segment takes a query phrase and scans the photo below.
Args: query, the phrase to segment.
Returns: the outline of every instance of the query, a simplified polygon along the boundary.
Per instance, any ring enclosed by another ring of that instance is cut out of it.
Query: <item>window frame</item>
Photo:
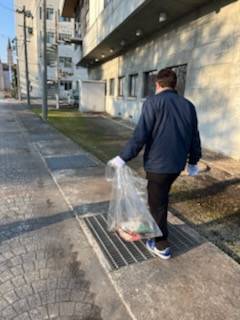
[[[115,78],[111,78],[109,81],[109,96],[115,96]]]
[[[63,66],[65,68],[72,68],[73,62],[73,61],[72,57],[60,56],[59,57],[59,64]]]
[[[47,31],[47,43],[50,44],[54,44],[55,35],[54,32],[50,31]],[[49,41],[50,37],[49,38],[50,33],[52,35],[51,39],[53,40],[51,41]]]
[[[183,96],[185,92],[186,86],[186,80],[188,64],[186,63],[184,64],[176,65],[167,67],[171,69],[176,72],[177,78],[177,84],[176,89],[179,94]],[[180,86],[179,75],[180,68],[184,68],[185,70],[184,69],[185,76],[183,84],[182,81]]]
[[[54,19],[54,8],[47,8],[46,11],[46,20],[53,21]],[[51,12],[50,14],[48,13]]]
[[[132,98],[137,98],[137,84],[139,76],[139,74],[137,73],[133,73],[135,74],[131,74],[129,75],[128,92],[128,96]],[[131,81],[134,80],[134,82]]]
[[[59,15],[59,22],[71,22],[71,18],[70,17],[66,17],[62,16]]]
[[[119,76],[118,79],[118,97],[124,97],[124,84],[125,76]],[[120,92],[121,91],[123,92]]]
[[[64,91],[68,91],[72,90],[72,81],[68,80],[64,80],[60,81],[60,86],[63,86],[64,87]]]
[[[149,83],[148,85],[147,80],[150,74],[150,76],[157,76],[157,71],[158,73],[157,69],[153,69],[149,71],[145,71],[144,73],[143,80],[144,84],[143,82],[143,98],[145,98],[149,96],[154,95],[155,91],[154,89],[154,93],[149,92]],[[155,85],[155,81],[151,81],[154,82],[154,86]]]

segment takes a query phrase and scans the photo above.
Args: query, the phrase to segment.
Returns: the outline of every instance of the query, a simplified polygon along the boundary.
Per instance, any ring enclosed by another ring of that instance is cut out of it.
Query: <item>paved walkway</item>
[[[0,222],[0,319],[30,320],[57,319],[67,319],[71,320],[130,319],[126,310],[93,252],[70,209],[52,178],[37,149],[38,141],[44,141],[54,145],[54,138],[64,139],[61,135],[57,133],[39,119],[24,111],[20,105],[0,102]],[[71,142],[65,139],[67,149],[71,151]]]
[[[6,105],[0,104],[0,181],[1,185],[0,194],[2,200],[0,210],[1,219],[0,234],[1,247],[0,268],[0,319],[93,319],[130,319],[129,313],[133,319],[143,320],[147,319],[184,320],[240,320],[240,268],[238,264],[174,216],[170,215],[170,223],[195,239],[198,245],[178,253],[172,260],[166,262],[155,259],[121,268],[116,271],[110,271],[103,255],[96,241],[88,231],[82,217],[105,212],[109,194],[109,186],[104,179],[104,166],[68,139],[43,122],[29,111],[17,105]],[[79,219],[80,229],[68,208],[71,207]],[[106,268],[105,273],[98,262]]]

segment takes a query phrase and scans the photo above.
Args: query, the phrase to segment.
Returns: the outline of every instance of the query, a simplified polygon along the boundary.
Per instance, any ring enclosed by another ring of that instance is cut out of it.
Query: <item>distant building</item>
[[[10,83],[12,83],[12,79],[13,77],[12,75],[14,63],[13,60],[13,51],[12,46],[9,38],[8,40],[7,55],[7,61],[9,69],[9,75]]]
[[[74,54],[74,44],[70,43],[70,39],[73,37],[74,27],[74,19],[63,17],[59,14],[59,0],[47,0],[47,47],[48,81],[48,96],[53,98],[58,91],[61,99],[66,98],[78,89],[78,81],[87,77],[86,69],[75,65],[73,58]],[[33,18],[27,18],[27,38],[29,69],[30,93],[32,98],[42,97],[42,72],[43,60],[42,56],[43,16],[42,2],[38,0],[15,0],[15,7],[22,8],[24,4],[26,9],[31,11]],[[18,42],[19,62],[19,68],[21,88],[22,95],[26,95],[26,85],[25,68],[24,55],[23,32],[23,14],[16,14],[16,30]]]
[[[12,86],[12,82],[13,76],[12,78],[13,69],[15,68],[13,60],[13,52],[10,40],[8,40],[7,51],[7,63],[5,63],[0,60],[0,91],[10,91],[10,90]]]
[[[70,18],[75,18],[76,24],[80,21],[80,30],[82,38],[82,45],[79,49],[78,64],[88,68],[89,80],[106,80],[106,96],[105,110],[112,115],[119,116],[137,122],[142,105],[147,96],[154,94],[154,86],[157,70],[166,67],[174,68],[179,78],[178,91],[194,102],[197,108],[201,133],[204,146],[208,148],[240,159],[240,83],[239,79],[240,53],[240,1],[232,0],[211,1],[201,0],[190,1],[130,0],[61,0],[61,14]]]
[[[0,59],[0,91],[9,91],[11,89],[11,85],[9,73],[9,67],[7,63],[2,63]]]

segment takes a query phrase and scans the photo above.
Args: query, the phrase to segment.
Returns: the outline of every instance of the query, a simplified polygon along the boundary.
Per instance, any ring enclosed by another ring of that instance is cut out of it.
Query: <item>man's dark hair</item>
[[[170,87],[174,89],[176,87],[177,81],[177,76],[175,72],[172,69],[168,68],[164,68],[159,71],[157,75],[157,81],[161,87]]]

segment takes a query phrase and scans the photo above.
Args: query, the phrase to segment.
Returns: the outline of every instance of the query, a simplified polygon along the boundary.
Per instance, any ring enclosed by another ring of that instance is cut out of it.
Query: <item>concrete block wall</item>
[[[142,96],[143,88],[143,72],[174,65],[187,64],[187,73],[185,94],[196,106],[199,119],[199,124],[203,145],[208,148],[225,154],[234,158],[240,159],[240,37],[240,1],[219,1],[219,4],[215,2],[188,16],[181,19],[167,29],[119,57],[89,71],[90,78],[100,80],[106,80],[109,87],[109,79],[115,78],[115,97],[106,96],[106,111],[113,115],[120,115],[124,118],[129,118],[137,122],[144,100]],[[127,97],[128,87],[128,76],[134,73],[139,73],[138,86],[138,94],[136,99]],[[117,80],[118,76],[125,76],[125,97],[117,97]]]

